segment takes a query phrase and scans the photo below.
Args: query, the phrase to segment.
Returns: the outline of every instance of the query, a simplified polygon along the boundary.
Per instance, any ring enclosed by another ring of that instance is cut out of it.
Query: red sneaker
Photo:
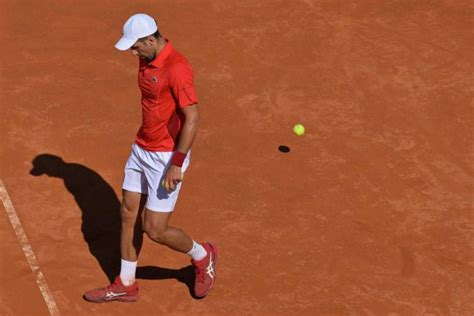
[[[195,272],[196,276],[194,289],[194,293],[196,297],[201,298],[206,296],[210,292],[213,287],[215,283],[216,277],[216,264],[218,253],[218,248],[210,243],[205,243],[201,245],[206,249],[207,253],[206,257],[198,261],[190,260],[195,267]]]
[[[117,276],[112,284],[108,286],[103,288],[99,288],[88,291],[83,295],[85,299],[92,302],[99,303],[114,301],[133,302],[138,300],[138,283],[136,282],[130,286],[127,287],[123,285],[119,276]]]

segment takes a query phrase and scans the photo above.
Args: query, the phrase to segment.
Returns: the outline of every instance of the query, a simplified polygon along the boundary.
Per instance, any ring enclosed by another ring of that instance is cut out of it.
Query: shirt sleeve
[[[194,84],[194,76],[193,71],[190,65],[185,63],[176,63],[170,68],[169,81],[171,91],[179,106],[181,108],[194,104],[198,102],[195,91]]]

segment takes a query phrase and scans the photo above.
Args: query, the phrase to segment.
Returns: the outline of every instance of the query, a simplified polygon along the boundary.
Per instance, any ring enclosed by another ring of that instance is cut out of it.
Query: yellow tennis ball
[[[172,183],[170,183],[169,189],[173,190],[175,189],[175,185]],[[166,188],[166,182],[164,179],[162,182],[162,186],[165,190]]]
[[[293,129],[294,133],[298,136],[302,136],[305,132],[305,129],[303,125],[301,124],[298,124],[294,125]]]
[[[161,184],[163,188],[166,188],[166,179],[163,179]],[[181,181],[182,181],[184,177],[184,173],[182,173],[181,176]],[[172,187],[174,187],[173,184]]]

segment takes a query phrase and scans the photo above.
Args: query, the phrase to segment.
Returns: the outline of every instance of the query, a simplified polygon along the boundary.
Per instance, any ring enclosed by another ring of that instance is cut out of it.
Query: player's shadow
[[[90,253],[96,258],[103,271],[112,282],[120,271],[120,233],[121,229],[120,202],[111,186],[96,172],[82,165],[74,163],[67,163],[60,157],[49,154],[42,154],[35,157],[32,163],[33,167],[29,174],[36,176],[45,175],[62,179],[66,188],[74,197],[82,213],[82,222],[81,229],[84,239],[88,245]],[[149,266],[137,267],[136,278],[153,280],[170,279],[175,279],[185,284],[194,298],[193,290],[195,276],[193,266],[190,265],[178,270]],[[135,227],[134,246],[139,254],[143,244],[143,235],[141,214],[139,214]],[[140,208],[142,211],[147,198],[142,198]]]
[[[195,276],[194,265],[189,265],[180,269],[170,269],[153,266],[146,266],[138,267],[136,273],[136,278],[139,279],[154,280],[171,279],[175,279],[182,283],[186,285],[191,296],[196,299],[200,299],[195,296],[193,291]]]
[[[111,282],[120,273],[120,233],[121,229],[120,206],[120,202],[111,186],[96,172],[82,165],[74,163],[67,163],[61,158],[57,156],[48,154],[42,154],[35,157],[32,163],[33,167],[29,174],[36,176],[45,174],[51,177],[56,177],[62,179],[67,190],[72,194],[82,213],[82,221],[81,230],[85,241],[88,245],[90,253],[96,258],[103,271]],[[137,217],[136,232],[134,243],[138,253],[142,247],[143,237],[140,216]],[[144,198],[141,203],[144,204]]]

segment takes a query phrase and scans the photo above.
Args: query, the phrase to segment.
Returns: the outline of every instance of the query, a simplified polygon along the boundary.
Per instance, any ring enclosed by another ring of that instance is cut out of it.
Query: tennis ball
[[[169,188],[170,190],[174,190],[175,189],[175,185],[172,183],[170,183],[170,187]],[[166,182],[164,179],[162,182],[162,186],[166,191]]]
[[[294,133],[298,136],[302,136],[305,132],[305,129],[303,125],[301,124],[298,124],[294,125],[293,129]]]
[[[163,179],[161,184],[163,188],[166,188],[166,181],[167,180]],[[182,173],[181,176],[181,181],[182,181],[184,177],[184,173]],[[174,188],[174,185],[172,185],[172,188]]]

